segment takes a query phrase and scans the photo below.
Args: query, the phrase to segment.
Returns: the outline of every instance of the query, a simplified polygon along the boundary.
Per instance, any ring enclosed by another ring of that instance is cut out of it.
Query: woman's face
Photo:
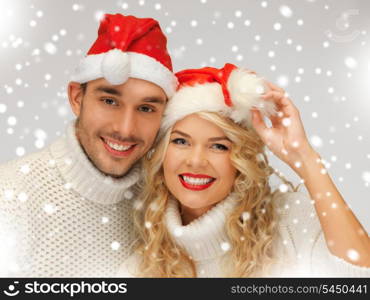
[[[193,219],[203,214],[213,206],[228,196],[233,186],[237,171],[231,162],[230,158],[232,143],[226,136],[222,129],[211,122],[204,119],[199,116],[192,114],[177,122],[173,128],[170,137],[170,142],[168,146],[163,165],[164,171],[165,182],[169,190],[172,194],[180,203],[183,213],[191,214]]]

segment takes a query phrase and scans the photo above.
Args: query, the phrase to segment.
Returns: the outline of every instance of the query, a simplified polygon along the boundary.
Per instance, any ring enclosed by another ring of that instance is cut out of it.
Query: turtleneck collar
[[[65,135],[51,145],[51,155],[55,159],[49,162],[50,167],[57,167],[65,182],[65,188],[74,190],[84,198],[98,204],[106,205],[115,204],[125,199],[131,199],[134,195],[133,186],[138,182],[141,172],[140,163],[136,164],[123,178],[117,179],[105,175],[98,170],[90,161],[83,150],[76,136],[74,121],[68,125]]]
[[[204,214],[187,225],[183,226],[178,202],[175,198],[170,198],[165,213],[165,219],[168,231],[175,242],[181,246],[191,256],[194,261],[198,261],[210,259],[223,255],[227,250],[228,252],[230,246],[225,227],[226,219],[237,203],[237,199],[233,193],[225,199],[214,206]]]

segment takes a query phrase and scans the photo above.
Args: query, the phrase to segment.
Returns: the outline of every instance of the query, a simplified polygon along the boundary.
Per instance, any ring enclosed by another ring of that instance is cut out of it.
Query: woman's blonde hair
[[[225,226],[231,246],[230,250],[224,260],[225,276],[236,277],[259,277],[267,273],[274,260],[272,243],[276,233],[277,225],[277,217],[271,198],[278,190],[272,193],[269,183],[269,178],[272,173],[276,173],[293,191],[297,189],[270,166],[264,150],[264,144],[254,129],[246,129],[218,113],[210,112],[197,112],[195,114],[213,123],[221,128],[232,142],[231,161],[238,172],[232,190],[236,195],[238,203],[227,219]],[[139,237],[136,246],[136,250],[140,256],[139,276],[146,277],[197,277],[196,268],[194,262],[181,247],[176,244],[167,230],[164,215],[170,193],[166,186],[162,167],[170,137],[173,128],[169,128],[164,134],[155,147],[155,151],[145,158],[143,163],[145,175],[141,185],[142,193],[135,205],[134,216],[135,229]]]

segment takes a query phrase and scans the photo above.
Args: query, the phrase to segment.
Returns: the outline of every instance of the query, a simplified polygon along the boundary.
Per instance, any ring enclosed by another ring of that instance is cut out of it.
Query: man
[[[65,135],[42,151],[8,163],[0,167],[0,242],[4,250],[0,250],[0,276],[88,277],[114,276],[117,269],[129,252],[133,237],[131,215],[131,205],[136,195],[135,185],[140,177],[139,159],[151,148],[157,134],[166,102],[176,89],[177,81],[172,71],[172,64],[166,48],[166,39],[155,19],[107,14],[101,22],[97,39],[81,63],[68,87],[68,94],[71,107],[77,118],[68,128]]]

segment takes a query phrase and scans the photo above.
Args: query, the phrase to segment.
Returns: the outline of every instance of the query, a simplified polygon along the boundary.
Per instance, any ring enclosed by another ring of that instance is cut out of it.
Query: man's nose
[[[123,113],[120,114],[116,122],[118,131],[123,137],[134,136],[136,132],[137,124],[136,115],[134,110],[132,109],[126,108]]]
[[[194,169],[206,167],[208,163],[207,154],[205,150],[202,146],[195,146],[197,147],[193,147],[192,151],[189,151],[188,156],[186,160],[186,164],[190,167],[194,168]]]

